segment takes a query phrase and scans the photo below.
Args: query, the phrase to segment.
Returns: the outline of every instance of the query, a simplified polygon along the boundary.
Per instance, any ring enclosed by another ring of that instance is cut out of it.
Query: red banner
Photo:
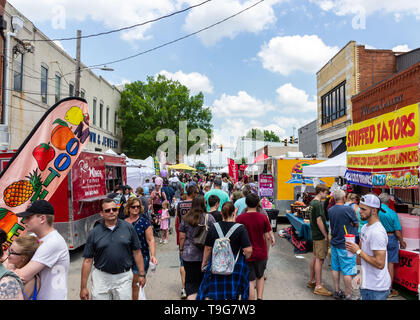
[[[229,174],[229,176],[233,179],[235,183],[238,182],[238,168],[234,160],[229,158],[228,157]]]
[[[25,227],[15,213],[24,211],[34,201],[40,199],[49,200],[60,184],[65,178],[84,147],[89,142],[89,122],[88,105],[84,99],[74,98],[66,98],[57,103],[47,111],[34,128],[10,161],[5,169],[0,175],[0,227],[8,233],[8,239],[4,246],[9,246],[17,236],[24,233]]]
[[[403,286],[412,291],[417,292],[419,283],[419,253],[416,253],[404,250],[399,250],[399,263],[395,265],[395,271],[394,282],[395,282]]]

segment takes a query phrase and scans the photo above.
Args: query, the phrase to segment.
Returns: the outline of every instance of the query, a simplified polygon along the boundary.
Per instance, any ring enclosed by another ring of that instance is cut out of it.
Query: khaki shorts
[[[324,260],[327,256],[328,252],[328,241],[324,240],[314,240],[313,243],[313,253],[316,258]]]
[[[93,267],[91,278],[92,284],[92,300],[132,300],[132,284],[133,274],[131,270],[118,274],[111,274],[103,272]]]

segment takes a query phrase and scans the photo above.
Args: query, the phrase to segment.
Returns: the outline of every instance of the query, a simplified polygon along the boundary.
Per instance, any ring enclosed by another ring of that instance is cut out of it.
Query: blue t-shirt
[[[341,249],[345,249],[345,227],[348,234],[352,234],[357,235],[357,228],[352,226],[351,222],[356,225],[358,222],[355,211],[349,206],[341,205],[333,205],[328,211],[328,215],[330,224],[331,236],[331,245],[337,248]]]
[[[229,195],[224,191],[220,189],[211,189],[210,191],[206,192],[204,196],[206,201],[207,212],[210,212],[210,208],[211,209],[208,203],[208,200],[211,195],[215,195],[219,198],[220,202],[220,204],[218,209],[220,212],[224,203],[229,201]]]
[[[387,232],[401,231],[401,227],[400,223],[399,218],[396,212],[390,208],[385,204],[381,204],[381,208],[386,211],[384,212],[380,211],[379,214],[379,219],[381,223]]]
[[[246,202],[246,198],[244,197],[239,199],[234,203],[235,208],[239,208],[237,214],[238,217],[247,207]]]

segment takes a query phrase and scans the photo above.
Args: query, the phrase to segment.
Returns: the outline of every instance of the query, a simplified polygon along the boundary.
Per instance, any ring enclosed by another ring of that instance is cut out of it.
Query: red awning
[[[270,157],[268,157],[268,156],[263,153],[261,154],[255,158],[254,163],[257,163],[265,160]]]

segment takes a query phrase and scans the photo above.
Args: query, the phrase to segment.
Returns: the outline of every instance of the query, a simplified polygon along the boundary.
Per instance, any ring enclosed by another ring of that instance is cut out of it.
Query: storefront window
[[[23,54],[19,53],[17,53],[17,57],[15,58],[14,65],[14,90],[17,91],[22,91],[23,83]]]
[[[55,77],[55,103],[56,103],[60,100],[61,84],[61,77],[57,75]]]
[[[93,124],[96,125],[96,107],[97,101],[94,97],[93,102]]]
[[[42,66],[41,67],[41,99],[43,103],[47,103],[47,99],[48,89],[47,91],[48,85],[48,70],[46,67]]]
[[[322,122],[323,125],[341,117],[346,114],[345,89],[345,82],[343,82],[325,95],[321,97]]]

